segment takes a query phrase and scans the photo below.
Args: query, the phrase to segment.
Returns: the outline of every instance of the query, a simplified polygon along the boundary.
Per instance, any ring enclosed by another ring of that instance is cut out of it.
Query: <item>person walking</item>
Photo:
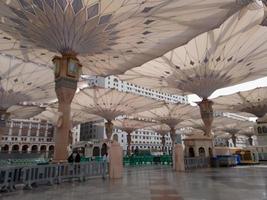
[[[106,170],[108,166],[108,153],[105,153],[102,158],[102,178],[105,179],[106,177],[106,171],[108,170]]]
[[[78,151],[75,158],[75,163],[80,163],[81,159],[81,157]]]
[[[72,152],[68,158],[68,163],[73,163],[74,161],[74,156]]]

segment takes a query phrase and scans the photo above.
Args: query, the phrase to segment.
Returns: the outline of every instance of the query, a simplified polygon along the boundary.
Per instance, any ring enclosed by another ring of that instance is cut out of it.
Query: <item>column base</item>
[[[181,172],[185,171],[184,158],[184,153],[183,146],[180,144],[175,144],[175,146],[173,148],[173,169],[176,171]]]
[[[119,143],[118,142],[114,142],[110,144],[110,147],[108,151],[109,159],[109,175],[110,179],[117,179],[122,178],[123,168],[123,150]]]

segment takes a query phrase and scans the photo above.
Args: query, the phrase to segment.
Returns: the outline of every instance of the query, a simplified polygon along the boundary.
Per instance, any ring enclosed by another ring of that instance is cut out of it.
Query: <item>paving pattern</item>
[[[211,169],[201,169],[183,173],[178,173],[174,172],[168,167],[138,167],[125,169],[124,175],[123,179],[117,180],[112,180],[92,179],[85,182],[73,182],[50,186],[41,186],[29,191],[18,191],[7,194],[1,194],[0,199],[3,200],[76,200],[85,200],[89,199],[98,200],[240,200],[267,200],[267,165],[260,166],[231,168]]]

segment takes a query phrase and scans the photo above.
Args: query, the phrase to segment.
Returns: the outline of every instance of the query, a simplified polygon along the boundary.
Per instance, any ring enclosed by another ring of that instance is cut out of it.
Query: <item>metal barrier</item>
[[[260,161],[267,161],[267,153],[265,153],[259,152],[258,155]]]
[[[93,161],[89,162],[79,163],[67,164],[69,163],[59,164],[36,165],[30,166],[6,167],[0,167],[0,191],[11,191],[15,189],[17,185],[21,185],[26,189],[30,189],[34,185],[49,184],[53,184],[57,183],[58,184],[65,181],[73,180],[77,180],[84,181],[88,178],[93,177],[99,177],[107,175],[108,171],[107,163],[104,161]]]
[[[184,158],[185,165],[185,169],[187,170],[199,168],[206,168],[210,166],[210,158],[202,157],[195,157],[191,158]]]

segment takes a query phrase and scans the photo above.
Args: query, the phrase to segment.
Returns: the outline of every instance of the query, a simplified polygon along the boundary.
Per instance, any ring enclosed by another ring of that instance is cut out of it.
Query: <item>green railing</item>
[[[172,163],[172,157],[170,155],[154,156],[149,155],[146,155],[142,156],[125,156],[123,159],[123,163],[125,166],[129,166],[129,165],[133,166],[142,165],[151,165],[156,164],[167,165],[171,165]]]
[[[48,159],[40,158],[36,159],[14,159],[0,160],[0,166],[26,166],[33,165],[44,164],[48,164]]]

